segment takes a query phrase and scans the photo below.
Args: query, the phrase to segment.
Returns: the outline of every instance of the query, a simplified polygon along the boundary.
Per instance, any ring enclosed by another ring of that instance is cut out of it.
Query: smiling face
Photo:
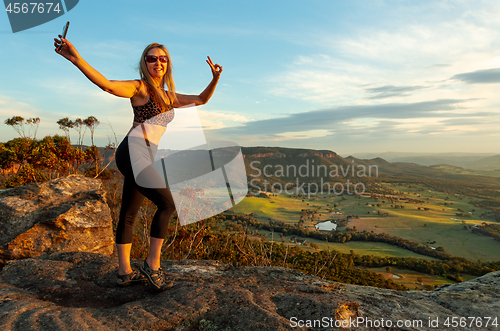
[[[162,63],[159,59],[160,55],[161,56],[163,57],[167,55],[162,49],[158,48],[153,48],[146,53],[146,57],[150,56],[154,56],[157,58],[156,62],[152,63],[146,62],[147,67],[148,71],[153,79],[161,81],[167,70],[167,68],[168,62],[164,63]]]
[[[172,73],[173,70],[169,52],[165,46],[157,43],[148,44],[143,51],[140,58],[138,67],[140,76],[142,81],[148,84],[152,87],[159,90],[154,93],[164,94],[160,91],[165,89],[166,86],[170,94],[169,98],[174,101],[176,100],[175,91],[175,86]],[[160,57],[165,62],[158,61]]]

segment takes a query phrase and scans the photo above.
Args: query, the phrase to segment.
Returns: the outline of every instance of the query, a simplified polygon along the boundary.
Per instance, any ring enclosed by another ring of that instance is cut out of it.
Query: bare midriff
[[[153,144],[158,145],[161,138],[166,130],[165,126],[143,123],[133,122],[133,127],[129,131],[126,136],[133,137],[143,138]]]

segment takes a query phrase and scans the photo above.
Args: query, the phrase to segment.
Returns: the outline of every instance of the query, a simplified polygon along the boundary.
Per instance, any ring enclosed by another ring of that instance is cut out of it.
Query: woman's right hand
[[[103,90],[114,95],[121,97],[131,98],[138,94],[140,90],[141,84],[139,80],[125,81],[115,81],[117,80],[110,81],[95,69],[88,64],[79,54],[75,47],[66,39],[59,35],[59,38],[54,38],[54,42],[55,52],[59,54],[71,62],[93,83]],[[62,42],[63,44],[59,51]]]
[[[58,35],[59,39],[58,38],[54,38],[54,40],[55,52],[61,55],[65,58],[73,63],[77,60],[80,56],[78,52],[74,46],[66,39],[61,37],[63,36],[62,35]],[[59,48],[62,42],[63,44],[60,50],[59,49]]]

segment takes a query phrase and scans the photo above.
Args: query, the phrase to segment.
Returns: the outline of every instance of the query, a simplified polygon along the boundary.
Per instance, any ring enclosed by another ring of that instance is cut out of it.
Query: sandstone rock
[[[100,180],[75,175],[71,175],[67,177],[41,183],[30,184],[10,189],[0,190],[0,259],[7,260],[33,257],[59,251],[85,251],[96,252],[109,255],[113,252],[113,242],[112,219],[105,198],[105,193],[101,188]]]
[[[500,320],[500,272],[494,272],[471,281],[444,287],[434,291],[398,291],[330,282],[293,270],[276,267],[234,267],[213,261],[162,261],[162,266],[174,283],[174,287],[158,294],[147,283],[119,289],[115,284],[117,264],[115,259],[104,255],[84,252],[54,253],[54,254],[9,262],[0,274],[0,329],[5,330],[165,330],[332,330],[336,327],[292,328],[293,321],[321,320],[325,318],[329,321],[347,321],[358,318],[371,319],[373,323],[391,320],[394,324],[391,330],[499,330],[493,326],[479,328],[474,325],[455,328],[444,326],[447,317],[496,317]],[[345,330],[388,330],[387,326],[346,325]],[[395,326],[397,320],[409,323],[422,320],[422,325]],[[439,327],[429,327],[429,320],[439,320]]]

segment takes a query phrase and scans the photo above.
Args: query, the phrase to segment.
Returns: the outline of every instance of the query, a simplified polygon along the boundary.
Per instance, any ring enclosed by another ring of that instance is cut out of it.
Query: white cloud
[[[25,102],[19,101],[11,97],[3,95],[0,95],[0,116],[5,119],[10,118],[14,116],[21,116],[25,118],[37,117],[41,114],[40,110],[34,106],[30,104]]]
[[[416,102],[436,99],[436,95],[448,98],[464,97],[464,90],[468,97],[483,98],[487,93],[484,86],[480,89],[467,87],[447,80],[457,74],[492,68],[499,66],[500,24],[497,15],[491,13],[488,9],[474,11],[464,10],[460,17],[431,21],[423,19],[421,23],[388,22],[384,27],[372,26],[363,26],[348,34],[321,34],[310,37],[312,54],[297,56],[295,62],[288,66],[286,70],[269,78],[269,92],[279,96],[305,100],[321,106],[369,104],[377,101],[367,100],[370,95],[365,89],[391,85],[397,87],[425,86],[426,88],[407,94],[393,96],[382,101],[387,102]]]
[[[307,130],[309,131],[290,132],[278,133],[276,138],[270,139],[273,141],[293,140],[300,139],[308,139],[313,138],[324,137],[328,135],[330,131],[326,130]]]
[[[231,126],[235,126],[252,120],[240,114],[229,113],[225,112],[218,111],[202,110],[197,110],[204,130],[212,130],[225,128]]]

